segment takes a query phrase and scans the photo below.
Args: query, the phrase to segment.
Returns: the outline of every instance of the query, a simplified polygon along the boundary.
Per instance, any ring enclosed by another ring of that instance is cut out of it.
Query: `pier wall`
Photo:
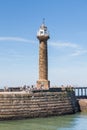
[[[20,93],[8,92],[1,92],[0,95],[0,120],[15,119],[29,118],[42,117],[46,117],[60,115],[68,114],[72,114],[78,111],[77,102],[75,98],[75,96],[73,92],[46,92],[30,93],[26,93],[18,92]]]
[[[87,99],[78,99],[78,101],[79,107],[81,112],[87,112]]]

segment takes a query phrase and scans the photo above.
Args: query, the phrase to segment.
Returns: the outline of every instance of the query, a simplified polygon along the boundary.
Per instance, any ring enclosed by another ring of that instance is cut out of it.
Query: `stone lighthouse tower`
[[[38,33],[37,32],[37,37],[39,41],[39,80],[37,82],[37,88],[40,89],[49,89],[50,85],[50,81],[48,81],[48,54],[47,41],[49,38],[49,34],[47,28],[44,23],[40,26]]]

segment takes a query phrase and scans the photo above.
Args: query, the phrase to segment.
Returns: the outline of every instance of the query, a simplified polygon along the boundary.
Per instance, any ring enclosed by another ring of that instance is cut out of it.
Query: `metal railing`
[[[73,89],[75,92],[75,96],[78,98],[87,98],[87,87],[74,87]]]

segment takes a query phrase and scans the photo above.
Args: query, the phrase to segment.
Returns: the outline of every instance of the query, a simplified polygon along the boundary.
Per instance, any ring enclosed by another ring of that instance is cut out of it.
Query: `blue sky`
[[[51,86],[69,85],[80,86],[87,86],[87,0],[43,0],[45,1],[37,0],[0,0],[0,87],[9,86],[19,86],[36,84],[36,82],[38,79],[38,57],[39,41],[37,40],[36,35],[40,25],[42,24],[42,19],[45,18],[45,23],[47,26],[50,33],[50,39],[48,42],[49,69],[49,79],[51,82]]]

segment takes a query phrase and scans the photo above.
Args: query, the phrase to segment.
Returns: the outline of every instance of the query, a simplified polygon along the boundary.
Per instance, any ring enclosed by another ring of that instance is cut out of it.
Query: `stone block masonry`
[[[79,107],[81,112],[87,112],[87,99],[78,99],[78,101]]]
[[[73,93],[67,92],[46,92],[28,93],[24,93],[18,92],[20,93],[14,92],[1,92],[0,95],[0,120],[15,119],[33,118],[38,117],[45,117],[61,115],[67,114],[71,114],[75,113],[78,109],[77,107],[75,98]]]

